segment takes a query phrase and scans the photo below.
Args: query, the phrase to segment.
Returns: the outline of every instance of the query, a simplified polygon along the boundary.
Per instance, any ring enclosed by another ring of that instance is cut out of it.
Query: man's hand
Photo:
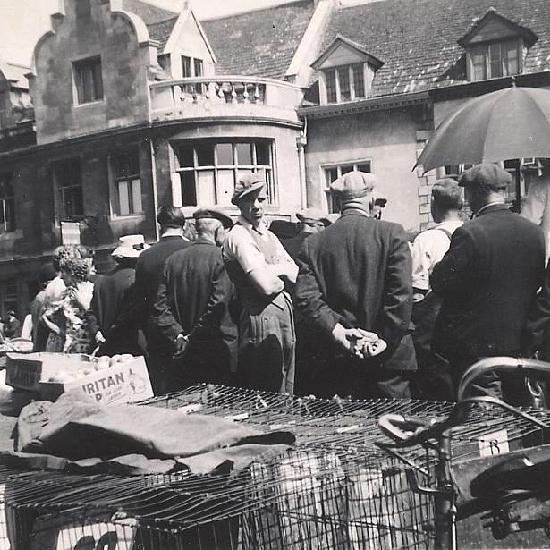
[[[98,344],[101,344],[106,342],[106,340],[101,331],[98,331],[95,336],[95,339]]]
[[[175,348],[174,357],[181,357],[183,354],[189,342],[189,335],[184,335],[183,333],[179,333],[175,340]]]
[[[353,328],[347,329],[338,323],[335,327],[332,334],[335,340],[345,349],[357,357],[363,359],[370,357],[374,357],[386,350],[387,346],[385,341],[379,338],[377,334],[358,328]]]

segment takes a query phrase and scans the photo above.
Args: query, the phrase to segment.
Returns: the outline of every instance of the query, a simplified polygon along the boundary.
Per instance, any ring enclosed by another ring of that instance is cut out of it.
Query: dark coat
[[[117,266],[111,273],[97,277],[94,285],[94,289],[90,307],[86,314],[92,342],[95,342],[95,336],[99,330],[108,342],[101,345],[98,354],[111,356],[118,353],[131,353],[135,355],[141,354],[142,350],[138,343],[139,317],[136,309],[135,288],[135,268],[127,266]]]
[[[189,344],[185,352],[185,359],[192,357],[194,362],[199,362],[203,370],[209,368],[209,364],[220,372],[229,373],[230,368],[235,369],[237,358],[237,328],[230,311],[235,295],[234,287],[226,271],[221,250],[213,243],[200,238],[183,250],[177,251],[166,260],[164,271],[164,275],[160,282],[153,314],[157,328],[165,338],[165,344],[168,348],[179,333],[190,335]],[[211,377],[190,382],[214,381]]]
[[[177,251],[187,248],[191,243],[178,236],[168,236],[162,238],[148,249],[141,253],[136,266],[136,293],[137,299],[141,302],[142,310],[141,316],[146,333],[149,351],[155,350],[163,345],[161,339],[154,329],[154,324],[152,321],[153,308],[156,301],[159,284],[163,273],[165,263],[167,258]]]
[[[504,204],[489,207],[474,219],[466,223],[454,232],[449,250],[440,263],[436,265],[430,278],[430,287],[443,297],[443,304],[434,328],[433,349],[455,364],[462,364],[466,366],[480,357],[514,354],[520,352],[522,335],[529,312],[534,303],[537,291],[543,281],[545,257],[545,244],[542,230],[522,217],[509,211]]]
[[[323,340],[330,340],[334,326],[338,323],[350,328],[359,327],[376,333],[388,343],[388,350],[375,360],[390,368],[408,370],[417,368],[412,342],[408,342],[408,352],[398,349],[404,336],[408,334],[411,324],[412,291],[411,278],[411,255],[404,231],[400,225],[370,218],[359,211],[351,209],[345,211],[337,221],[322,232],[308,236],[299,254],[300,270],[295,290],[296,303],[302,314],[320,333]],[[391,358],[398,351],[400,357],[399,364],[392,364]]]

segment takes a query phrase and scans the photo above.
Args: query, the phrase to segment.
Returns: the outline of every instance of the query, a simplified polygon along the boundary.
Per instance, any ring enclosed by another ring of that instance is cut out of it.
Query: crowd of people
[[[458,381],[468,367],[485,356],[539,356],[550,359],[550,271],[545,271],[545,241],[542,229],[506,208],[504,193],[511,176],[496,164],[482,164],[465,171],[460,181],[441,179],[432,188],[431,210],[435,225],[410,241],[401,225],[380,219],[385,200],[376,193],[373,174],[349,172],[331,184],[331,191],[342,212],[333,218],[311,208],[298,213],[299,233],[279,239],[266,225],[267,185],[258,173],[242,175],[231,200],[241,213],[236,221],[216,209],[199,208],[193,215],[193,232],[179,207],[165,206],[158,213],[160,240],[149,247],[140,234],[122,237],[112,256],[117,265],[106,275],[93,275],[93,254],[79,246],[57,248],[53,264],[40,271],[42,287],[31,307],[33,349],[77,353],[145,355],[154,392],[160,395],[199,382],[230,384],[261,390],[323,397],[455,399]],[[522,377],[491,376],[477,380],[473,393],[497,396],[518,404],[528,404],[530,384]],[[463,222],[463,191],[472,213],[472,219]]]

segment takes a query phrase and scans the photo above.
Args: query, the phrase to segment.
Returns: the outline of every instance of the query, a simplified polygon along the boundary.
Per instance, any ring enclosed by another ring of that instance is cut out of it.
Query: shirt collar
[[[261,220],[257,228],[252,225],[243,215],[239,215],[237,223],[243,226],[249,231],[253,230],[257,232],[262,235],[266,235],[268,230],[267,226],[263,220]]]

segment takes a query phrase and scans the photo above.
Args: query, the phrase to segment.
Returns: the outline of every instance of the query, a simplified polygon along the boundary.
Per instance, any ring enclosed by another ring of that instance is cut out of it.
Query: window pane
[[[216,165],[234,165],[233,152],[233,145],[230,143],[220,143],[216,145]]]
[[[263,142],[258,142],[255,144],[256,150],[256,161],[258,165],[270,165],[270,147],[269,143]]]
[[[193,149],[192,145],[181,145],[183,146],[178,146],[175,152],[178,160],[179,166],[184,167],[194,167],[193,156]]]
[[[356,64],[352,66],[353,72],[354,87],[355,97],[357,98],[361,98],[365,97],[364,75],[363,66],[362,64]]]
[[[349,67],[347,66],[342,68],[338,69],[338,75],[340,87],[340,97],[341,101],[347,101],[351,100],[351,92],[349,72]]]
[[[234,189],[234,174],[233,170],[217,170],[217,185],[216,189],[217,193],[217,199],[216,204],[222,206],[230,206],[233,193]]]
[[[82,199],[82,195],[80,187],[73,187],[71,188],[65,188],[62,193],[62,198],[63,214],[66,216],[83,215]]]
[[[192,76],[191,65],[191,58],[187,56],[182,56],[182,77],[185,78],[190,77]]]
[[[347,166],[342,166],[341,169],[341,173],[342,175],[348,173],[349,173],[353,171],[353,165],[349,165]]]
[[[196,147],[198,162],[199,166],[214,166],[214,145],[210,143],[199,143]]]
[[[487,46],[478,46],[472,49],[471,53],[473,76],[473,80],[478,81],[487,79],[487,57],[488,55]]]
[[[130,176],[139,174],[139,156],[137,151],[117,155],[114,159],[113,165],[115,178],[126,178]]]
[[[327,98],[327,103],[336,103],[337,99],[336,94],[336,81],[335,70],[329,70],[325,72],[325,78]]]
[[[501,46],[498,42],[497,44],[491,44],[489,47],[490,69],[490,77],[492,78],[503,77],[503,61],[501,53]]]
[[[252,145],[249,143],[236,143],[237,155],[237,165],[253,165],[252,150]],[[267,164],[267,162],[261,163],[258,159],[258,164]]]
[[[325,170],[326,183],[326,187],[328,188],[332,182],[336,180],[338,176],[337,168],[329,168]]]
[[[370,161],[369,163],[359,164],[357,166],[357,171],[366,173],[370,173],[371,172],[371,168]]]
[[[520,73],[519,72],[518,45],[516,41],[506,43],[503,47],[505,50],[506,55],[505,64],[505,69],[506,75],[512,75]]]
[[[194,76],[199,77],[203,76],[203,61],[199,59],[194,59]]]
[[[189,171],[180,173],[181,187],[182,202],[182,206],[196,206],[197,204],[196,192],[195,179],[194,172]]]
[[[77,101],[81,104],[99,100],[103,98],[103,85],[102,78],[101,59],[97,57],[83,60],[73,63],[73,69],[74,81],[77,93]]]
[[[207,171],[201,171],[197,172],[198,176],[197,197],[198,206],[211,206],[215,204],[215,191],[214,170],[209,170]]]
[[[128,188],[128,181],[119,181],[118,184],[119,211],[119,215],[124,216],[130,214],[130,208]]]
[[[142,212],[141,193],[141,185],[139,179],[134,179],[131,183],[132,207],[133,213],[138,213]]]

